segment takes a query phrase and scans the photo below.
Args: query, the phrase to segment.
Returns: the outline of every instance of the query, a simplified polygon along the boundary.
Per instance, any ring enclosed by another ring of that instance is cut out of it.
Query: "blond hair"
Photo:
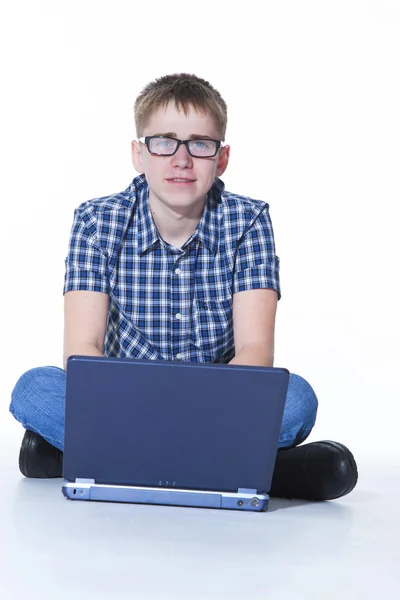
[[[227,122],[227,105],[218,91],[207,81],[192,74],[181,73],[163,76],[146,85],[135,101],[134,109],[136,130],[138,137],[142,137],[144,128],[152,115],[158,108],[166,106],[170,101],[174,101],[177,109],[183,111],[186,116],[191,106],[199,112],[213,117],[216,125],[220,131],[222,142],[225,138]]]

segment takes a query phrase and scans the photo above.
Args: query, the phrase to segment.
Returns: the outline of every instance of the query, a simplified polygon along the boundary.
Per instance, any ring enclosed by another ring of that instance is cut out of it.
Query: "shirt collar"
[[[136,193],[137,211],[137,248],[138,254],[141,254],[153,246],[160,238],[159,234],[153,220],[148,199],[148,184],[145,175],[139,175],[133,180],[132,185]]]
[[[205,207],[201,219],[197,228],[199,242],[208,248],[212,252],[216,254],[218,249],[219,235],[219,230],[218,207],[221,202],[221,196],[225,188],[224,184],[221,179],[215,178],[214,182],[206,197]]]
[[[136,195],[136,199],[138,206],[137,248],[138,254],[141,254],[160,241],[160,236],[152,218],[148,197],[148,184],[145,175],[139,175],[132,182],[132,190]],[[225,188],[224,183],[219,178],[215,178],[214,182],[206,197],[204,210],[200,221],[196,229],[195,234],[200,242],[212,252],[216,254],[218,247],[219,236],[218,221],[218,206],[221,201],[221,196]]]

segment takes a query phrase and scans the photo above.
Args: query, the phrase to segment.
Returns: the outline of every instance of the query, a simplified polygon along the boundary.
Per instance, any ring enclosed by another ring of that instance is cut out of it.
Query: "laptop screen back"
[[[214,364],[115,359],[109,358],[71,357],[68,362],[65,427],[64,478],[71,481],[80,478],[94,479],[96,483],[222,491],[237,491],[238,487],[255,489],[260,493],[269,491],[275,460],[289,378],[288,370]]]

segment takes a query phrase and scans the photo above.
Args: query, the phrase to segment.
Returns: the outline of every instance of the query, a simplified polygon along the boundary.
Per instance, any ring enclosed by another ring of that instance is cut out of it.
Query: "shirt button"
[[[176,268],[175,271],[175,272],[177,275],[181,274],[181,269],[180,268]]]
[[[183,355],[180,353],[179,352],[176,356],[176,357],[178,360],[182,359]]]
[[[179,319],[178,320],[182,318],[182,317],[181,313],[176,313],[175,317],[177,318],[175,319]]]

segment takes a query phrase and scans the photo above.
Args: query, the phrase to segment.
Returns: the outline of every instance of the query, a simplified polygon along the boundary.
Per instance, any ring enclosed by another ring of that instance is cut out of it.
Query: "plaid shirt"
[[[152,218],[148,200],[148,185],[144,175],[137,176],[124,192],[85,202],[75,212],[66,265],[64,292],[78,290],[102,292],[109,295],[109,308],[106,334],[103,352],[107,356],[203,362],[228,362],[235,355],[231,298],[235,292],[258,288],[273,288],[280,298],[279,276],[279,259],[276,255],[268,203],[225,192],[223,181],[217,178],[207,196],[202,217],[194,233],[179,250],[161,239]]]

